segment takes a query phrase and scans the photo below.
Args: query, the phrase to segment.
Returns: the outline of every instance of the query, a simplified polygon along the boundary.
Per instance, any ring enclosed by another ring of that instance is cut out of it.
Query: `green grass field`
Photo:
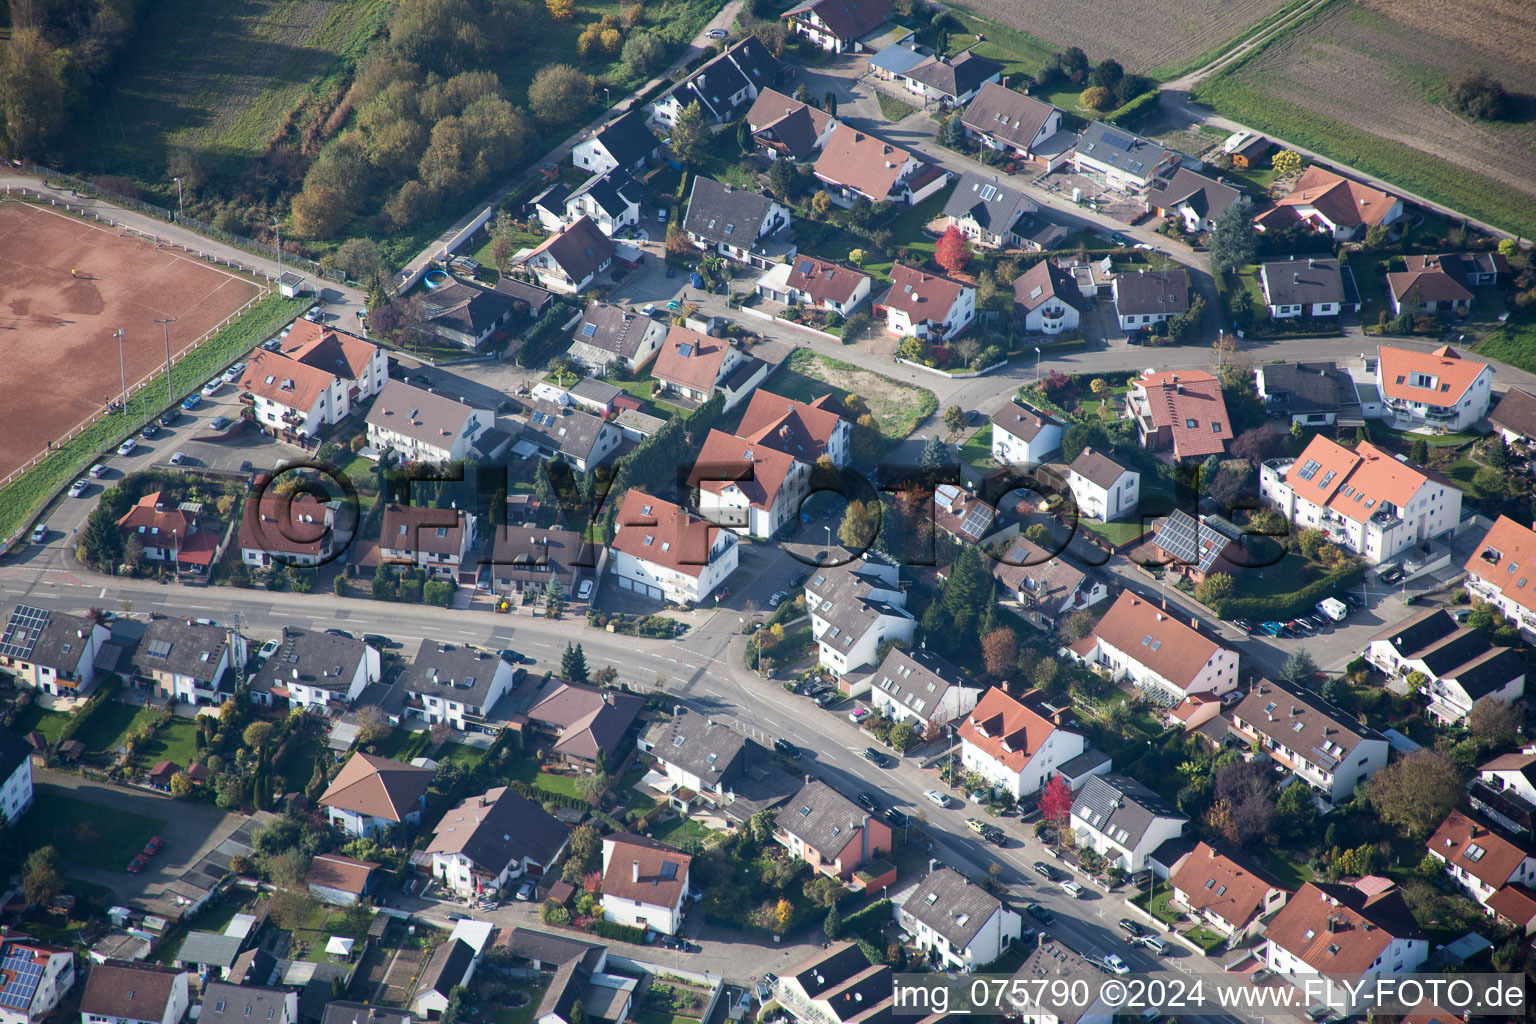
[[[830,391],[840,402],[850,393],[856,393],[866,401],[887,440],[898,440],[907,436],[937,408],[937,400],[932,392],[816,353],[800,347],[794,351],[787,364],[765,385],[775,393],[807,403]]]
[[[1478,356],[1496,359],[1515,367],[1536,372],[1536,313],[1526,311],[1511,316],[1508,322],[1480,343],[1476,349]]]
[[[84,743],[88,754],[102,754],[114,752],[127,735],[141,726],[151,723],[158,717],[158,712],[151,709],[114,701],[98,712],[92,720],[77,732],[75,738]]]
[[[992,429],[991,423],[987,423],[970,436],[960,447],[960,458],[964,463],[982,472],[986,472],[994,467],[991,455]]]
[[[152,741],[140,749],[139,758],[142,762],[151,763],[161,760],[169,760],[185,768],[198,758],[195,740],[196,728],[192,720],[179,718],[160,730]]]
[[[1107,523],[1083,518],[1079,520],[1079,525],[1108,540],[1111,544],[1118,545],[1127,543],[1142,535],[1145,526],[1138,520],[1119,520]]]
[[[888,121],[892,123],[900,121],[914,113],[917,108],[913,105],[896,98],[882,91],[876,89],[875,93],[882,116]]]
[[[35,788],[34,808],[20,820],[19,831],[24,848],[32,849],[51,844],[56,847],[64,860],[88,867],[121,870],[144,845],[164,828],[165,822],[112,807],[83,801],[70,796],[60,787],[39,783]],[[81,825],[88,826],[89,832],[80,831]]]
[[[654,827],[651,831],[652,838],[670,845],[676,846],[686,838],[691,838],[702,841],[711,834],[711,830],[695,820],[677,817]]]
[[[65,726],[72,717],[67,713],[51,711],[34,702],[19,713],[14,723],[14,731],[23,736],[35,731],[43,734],[51,745],[57,744]]]

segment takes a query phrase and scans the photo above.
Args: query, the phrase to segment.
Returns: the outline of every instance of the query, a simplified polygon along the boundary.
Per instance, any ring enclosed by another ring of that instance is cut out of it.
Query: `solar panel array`
[[[48,610],[19,604],[13,612],[0,641],[0,656],[26,659],[30,657],[43,631],[49,622],[50,614]]]
[[[993,509],[984,502],[977,502],[969,511],[961,527],[962,533],[974,538],[979,538],[986,530],[993,520],[994,514]]]
[[[35,993],[41,981],[45,965],[34,962],[32,950],[13,946],[0,964],[0,968],[9,980],[0,991],[0,1006],[21,1010],[29,1010]]]

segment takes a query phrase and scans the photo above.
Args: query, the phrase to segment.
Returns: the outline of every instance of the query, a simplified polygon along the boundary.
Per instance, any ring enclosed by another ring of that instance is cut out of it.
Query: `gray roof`
[[[777,818],[779,827],[819,853],[823,859],[832,860],[847,846],[868,815],[862,808],[820,779],[804,785],[794,799],[779,811]]]
[[[554,965],[572,962],[604,952],[607,948],[600,944],[592,943],[566,936],[543,932],[516,925],[507,933],[505,939],[499,942],[512,956],[545,965]]]
[[[421,443],[447,449],[463,430],[469,417],[477,411],[483,413],[481,423],[494,422],[493,413],[444,394],[422,388],[404,381],[391,379],[387,381],[371,405],[366,419],[367,423],[411,438]],[[466,435],[473,441],[474,434]]]
[[[475,957],[474,949],[460,938],[437,947],[419,977],[415,990],[417,998],[430,991],[447,996],[455,986],[462,984],[465,976]]]
[[[457,280],[427,292],[422,298],[422,308],[428,322],[446,325],[476,337],[491,329],[514,310],[514,298],[495,290]]]
[[[251,677],[250,688],[257,692],[268,692],[275,686],[286,686],[296,682],[308,686],[322,688],[343,697],[356,673],[359,663],[366,655],[366,644],[360,640],[319,632],[284,627],[280,646]]]
[[[1220,515],[1201,515],[1198,521],[1182,510],[1176,510],[1168,516],[1159,521],[1152,542],[1167,552],[1181,565],[1193,566],[1201,573],[1210,573],[1230,544],[1241,544],[1243,530]]]
[[[1038,409],[1018,399],[1013,399],[1001,407],[990,419],[994,430],[1001,430],[1026,442],[1032,442],[1044,428],[1051,426],[1064,429],[1064,424],[1047,412]]]
[[[657,150],[659,142],[646,126],[646,116],[640,108],[632,109],[599,130],[594,137],[622,167],[631,167],[652,155]]]
[[[667,424],[667,419],[642,413],[635,410],[624,409],[620,411],[614,422],[621,427],[627,427],[647,436],[655,433]]]
[[[0,643],[0,653],[36,664],[73,673],[95,624],[87,617],[17,603],[11,610]]]
[[[1233,718],[1241,720],[1248,730],[1268,737],[1297,754],[1301,758],[1331,773],[1342,762],[1352,756],[1358,744],[1366,739],[1384,742],[1386,738],[1313,692],[1265,678],[1256,683],[1245,697],[1230,710]]]
[[[1045,259],[1037,263],[1013,281],[1014,305],[1030,313],[1053,297],[1080,310],[1082,294],[1070,272]]]
[[[590,455],[602,432],[605,421],[594,414],[565,405],[540,399],[531,404],[528,423],[523,431],[522,438],[549,452],[584,460]]]
[[[484,707],[494,676],[504,666],[509,673],[512,668],[497,656],[486,651],[460,644],[446,644],[430,639],[423,639],[412,662],[399,677],[399,687],[408,693],[436,696],[471,707]]]
[[[1088,992],[1096,992],[1104,977],[1103,970],[1087,960],[1080,954],[1054,941],[1044,941],[1036,947],[1013,977],[1026,983],[1023,988],[1027,996],[1043,991],[1042,986],[1060,983],[1070,985],[1080,980],[1085,983]],[[1069,1005],[1054,1008],[1050,1016],[1058,1024],[1076,1024],[1094,1007]],[[1054,1002],[1048,996],[1041,1000],[1041,1008],[1054,1007]],[[1109,1014],[1095,1015],[1095,1019],[1106,1019]],[[1104,1004],[1095,1004],[1102,1013]],[[1026,1006],[1027,1010],[1036,1008],[1032,1003]]]
[[[1090,776],[1078,793],[1072,809],[1073,822],[1083,821],[1127,849],[1135,849],[1150,826],[1159,818],[1188,821],[1160,796],[1136,780],[1120,775],[1110,774]]]
[[[527,202],[529,206],[549,212],[558,218],[563,216],[566,200],[571,194],[570,188],[560,182],[556,182],[542,190]]]
[[[1344,299],[1343,281],[1338,260],[1333,258],[1314,258],[1303,261],[1294,259],[1263,264],[1263,275],[1266,297],[1270,305],[1309,305],[1319,303],[1342,303]]]
[[[1242,195],[1237,189],[1180,166],[1170,179],[1156,181],[1148,192],[1148,202],[1157,209],[1170,210],[1186,203],[1202,218],[1216,219]]]
[[[733,769],[738,770],[749,740],[741,733],[702,714],[695,714],[682,710],[669,721],[656,721],[645,731],[645,740],[654,746],[653,753],[656,758],[698,777],[708,786],[725,781],[732,777]]]
[[[169,672],[194,678],[206,682],[213,682],[212,672],[216,669],[228,643],[228,635],[223,627],[205,625],[174,617],[156,617],[149,624],[134,656],[133,663],[138,674],[146,676],[155,671]]]
[[[874,591],[899,589],[899,585],[892,585],[866,567],[865,561],[884,562],[875,552],[870,552],[865,558],[842,565],[816,568],[806,586],[807,606],[817,617],[829,623],[819,642],[834,648],[847,649],[877,623],[881,615],[912,619],[912,615],[904,609],[873,596]]]
[[[1171,152],[1151,141],[1101,121],[1092,121],[1083,131],[1077,146],[1078,154],[1090,157],[1098,162],[1139,178],[1149,177],[1155,167]]]
[[[1372,637],[1389,641],[1400,658],[1422,662],[1434,680],[1453,679],[1473,701],[1502,688],[1512,680],[1524,674],[1525,668],[1519,656],[1510,648],[1494,647],[1480,630],[1457,624],[1445,609],[1430,608]]]
[[[908,70],[906,76],[946,95],[953,98],[969,93],[1002,70],[1002,64],[976,55],[970,51],[965,51],[950,61],[935,57]]]
[[[771,86],[778,75],[780,64],[755,36],[749,35],[719,56],[706,63],[670,93],[680,105],[685,106],[695,100],[718,121],[724,120],[733,112],[729,102],[731,97],[749,85],[759,89]]]
[[[475,865],[497,875],[509,864],[526,859],[543,867],[550,866],[570,837],[570,830],[537,804],[506,787],[498,787],[478,796],[469,797],[445,814],[436,827],[427,851],[464,855]]]
[[[1055,108],[1050,104],[1007,88],[997,83],[985,83],[962,115],[962,124],[969,129],[1001,139],[1021,148],[1028,147],[1046,124]]]
[[[992,575],[1015,593],[1024,592],[1032,595],[1052,613],[1082,588],[1088,574],[1068,561],[1064,552],[1051,553],[1023,536],[1015,536],[1004,558],[992,562]]]
[[[607,351],[631,360],[638,352],[647,333],[652,330],[665,331],[665,324],[652,318],[628,311],[618,306],[600,302],[593,302],[588,304],[573,333],[573,341]]]
[[[722,243],[744,249],[751,249],[764,228],[774,202],[763,194],[724,184],[699,174],[695,177],[689,199],[684,225],[686,231],[708,241]]]
[[[972,220],[983,230],[995,235],[1006,235],[1021,216],[1036,209],[1036,204],[1020,190],[998,183],[995,176],[988,176],[966,170],[942,210],[944,216],[962,220]]]
[[[1118,274],[1112,279],[1117,312],[1120,316],[1161,314],[1176,315],[1188,310],[1189,281],[1184,270],[1142,271]]]
[[[952,949],[963,952],[988,921],[1002,908],[1002,902],[951,867],[942,867],[920,878],[906,893],[902,908],[907,913],[947,940]]]
[[[222,967],[232,966],[242,949],[244,942],[242,937],[203,931],[193,931],[188,933],[176,955],[176,961],[190,965],[195,964]]]
[[[604,405],[610,404],[618,397],[624,393],[623,389],[609,383],[591,378],[584,378],[568,389],[570,394]]]
[[[1071,782],[1094,773],[1099,767],[1109,765],[1111,761],[1110,757],[1095,747],[1090,746],[1081,754],[1058,766],[1056,772]]]
[[[615,168],[606,172],[591,176],[569,195],[566,201],[567,205],[584,196],[590,196],[597,206],[615,220],[622,215],[630,205],[639,205],[643,198],[639,188],[627,172],[620,168]]]
[[[31,746],[22,736],[0,724],[0,786],[10,779],[13,773],[30,757],[32,750]]]
[[[1139,473],[1110,454],[1086,446],[1076,459],[1070,464],[1069,469],[1102,488],[1113,486],[1123,473],[1130,472],[1139,477]]]
[[[617,753],[621,742],[644,706],[644,699],[638,695],[581,684],[567,683],[557,678],[551,680],[527,714],[531,721],[562,734],[553,747],[553,752],[593,761],[601,751],[611,756]]]
[[[210,981],[204,987],[199,1024],[259,1024],[282,1019],[287,1016],[284,1006],[291,994],[289,990],[232,984],[221,981]]]
[[[1267,405],[1280,407],[1292,414],[1327,412],[1336,413],[1346,406],[1358,406],[1355,387],[1348,372],[1337,368],[1333,362],[1318,363],[1282,363],[1259,366],[1256,372],[1263,382],[1263,391]],[[1536,399],[1533,399],[1533,412],[1536,412]]]
[[[530,313],[536,316],[556,299],[555,293],[541,287],[507,276],[502,276],[495,286],[495,290],[510,297],[516,301],[528,303]]]
[[[1536,436],[1536,397],[1529,392],[1519,388],[1511,387],[1489,414],[1488,419],[1494,426],[1528,438]]]
[[[593,576],[599,553],[596,546],[574,531],[555,528],[542,529],[518,526],[495,527],[491,565],[491,575],[496,582],[513,581],[542,585],[553,576],[569,592],[583,576]]]
[[[952,686],[980,690],[979,684],[960,669],[938,655],[923,649],[909,651],[894,646],[870,678],[871,685],[887,693],[892,700],[928,719]]]
[[[410,1012],[359,1002],[337,1000],[327,1003],[320,1024],[411,1024],[414,1018]]]
[[[903,43],[893,43],[865,59],[869,65],[896,75],[901,75],[930,59],[928,54],[922,53]]]

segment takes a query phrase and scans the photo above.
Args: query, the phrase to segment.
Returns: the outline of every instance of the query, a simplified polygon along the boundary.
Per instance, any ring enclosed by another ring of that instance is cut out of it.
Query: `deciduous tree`
[[[572,19],[575,7],[574,0],[545,0],[546,9],[552,20],[562,23],[568,22]]]
[[[1082,90],[1079,96],[1079,103],[1087,109],[1097,111],[1105,110],[1112,105],[1113,99],[1111,92],[1104,87],[1095,85]]]
[[[950,226],[936,244],[935,261],[947,272],[953,274],[964,270],[972,258],[971,245],[964,233],[954,226]]]
[[[1058,825],[1066,821],[1070,814],[1074,799],[1070,785],[1059,775],[1054,775],[1042,789],[1038,803],[1043,820]]]
[[[1369,801],[1385,823],[1400,826],[1415,836],[1423,836],[1439,824],[1463,795],[1461,774],[1451,762],[1435,751],[1423,747],[1398,759],[1371,776],[1369,782]]]
[[[528,106],[538,120],[548,123],[564,121],[582,115],[593,103],[593,85],[591,77],[569,64],[547,65],[538,71],[528,89]]]
[[[1271,165],[1278,175],[1285,177],[1298,175],[1303,171],[1305,164],[1304,158],[1294,150],[1281,150],[1272,157]]]
[[[1000,627],[989,632],[982,637],[982,647],[987,674],[995,679],[1001,679],[1013,672],[1016,666],[1018,653],[1016,636],[1013,631],[1005,627]]]
[[[1468,714],[1466,724],[1470,735],[1488,746],[1495,748],[1513,743],[1518,739],[1524,718],[1524,705],[1519,702],[1506,704],[1491,697],[1484,697],[1475,703]]]

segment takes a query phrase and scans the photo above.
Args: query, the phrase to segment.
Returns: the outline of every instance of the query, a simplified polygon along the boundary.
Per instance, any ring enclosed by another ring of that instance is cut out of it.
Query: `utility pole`
[[[126,387],[126,380],[125,363],[123,351],[123,338],[126,332],[122,329],[119,329],[111,336],[117,339],[119,345],[120,361],[120,371],[122,391],[122,405],[121,412],[126,415],[127,396]]]
[[[179,177],[172,178],[178,187],[178,224],[184,217],[184,209],[182,179]]]
[[[171,379],[171,366],[172,362],[168,336],[168,323],[178,321],[177,317],[170,318],[156,318],[154,322],[162,324],[165,340],[167,368],[167,379],[169,399],[174,405],[175,400],[174,389]]]
[[[274,227],[276,238],[276,243],[279,277],[282,277],[282,256],[280,230],[280,218],[274,218]]]

